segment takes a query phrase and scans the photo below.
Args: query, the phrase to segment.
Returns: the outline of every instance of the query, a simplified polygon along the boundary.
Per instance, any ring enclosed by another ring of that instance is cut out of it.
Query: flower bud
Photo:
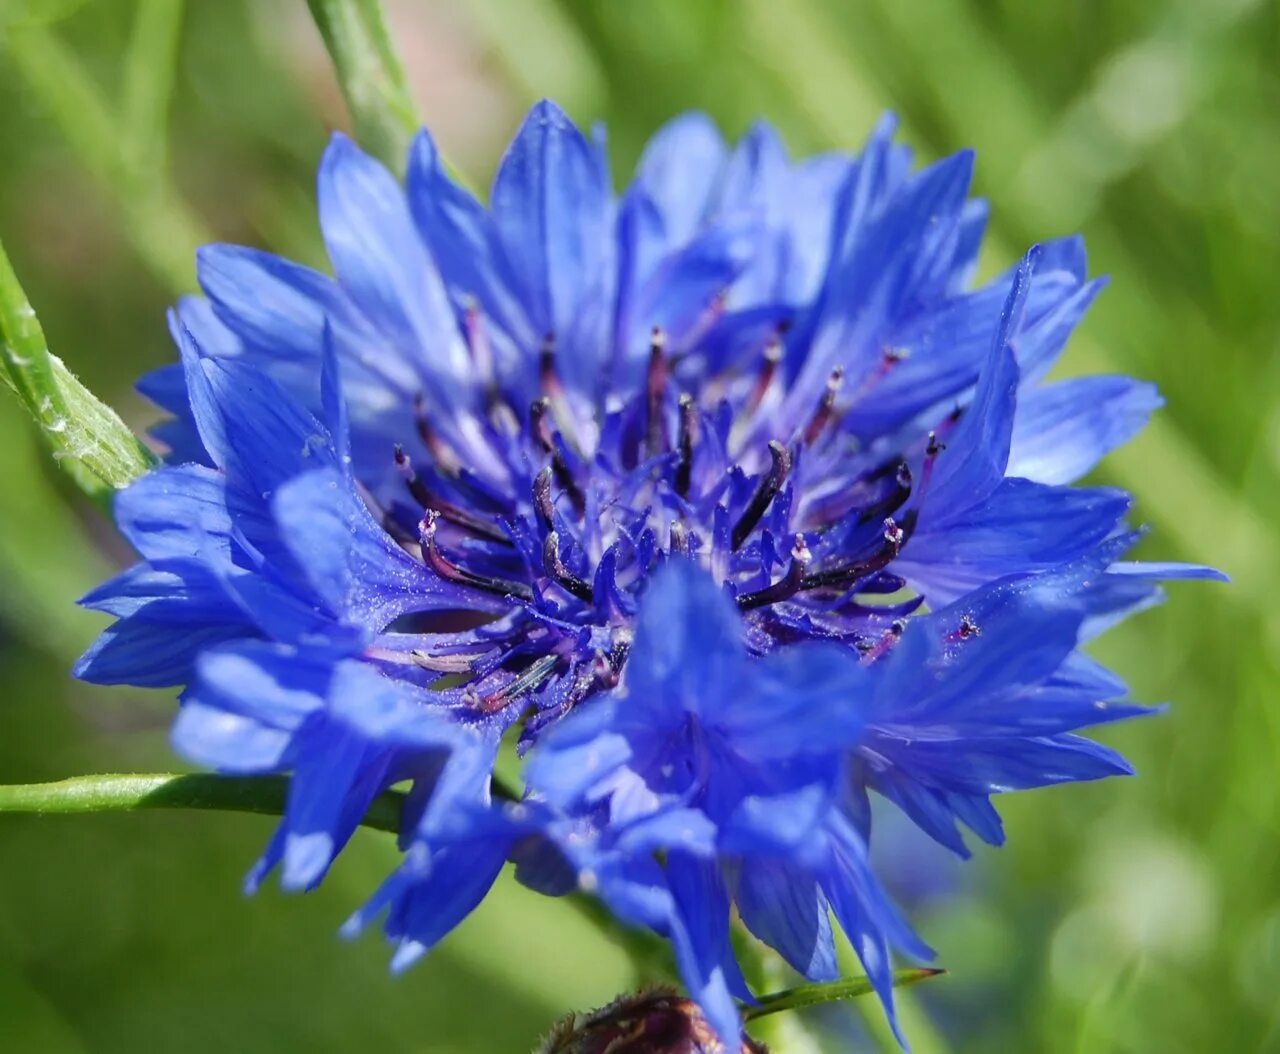
[[[556,1026],[535,1054],[702,1054],[728,1054],[728,1050],[706,1019],[697,1003],[671,988],[657,987],[620,997],[605,1007],[585,1015],[571,1015]],[[767,1054],[767,1048],[744,1034],[739,1054]]]

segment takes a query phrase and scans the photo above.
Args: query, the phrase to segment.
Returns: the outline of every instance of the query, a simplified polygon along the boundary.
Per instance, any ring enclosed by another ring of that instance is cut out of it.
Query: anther
[[[697,437],[698,417],[695,404],[691,395],[685,393],[680,396],[679,405],[679,438],[678,442],[679,458],[676,469],[674,484],[676,493],[682,497],[687,497],[690,488],[694,445]]]
[[[563,561],[560,553],[558,532],[551,530],[545,539],[543,551],[543,563],[546,570],[553,580],[572,595],[587,603],[593,602],[593,590],[588,582],[574,574]]]
[[[432,508],[444,519],[486,539],[506,545],[512,545],[511,540],[501,528],[466,509],[444,500],[434,494],[414,469],[412,461],[398,443],[394,449],[394,459],[397,467],[414,499],[425,509]]]
[[[646,449],[650,457],[663,453],[668,447],[668,441],[663,413],[663,404],[668,378],[668,365],[665,354],[666,338],[662,329],[656,325],[651,332],[650,352],[646,385],[647,413],[646,438]]]
[[[973,637],[980,636],[982,631],[980,627],[970,614],[964,614],[961,619],[956,629],[946,637],[949,642],[957,642],[967,640]]]
[[[437,467],[444,473],[451,476],[456,475],[461,467],[461,462],[456,453],[432,429],[428,420],[423,396],[420,392],[415,398],[414,404],[415,426],[421,440],[431,455]]]
[[[487,713],[491,713],[504,707],[514,700],[536,689],[550,674],[559,660],[556,654],[541,656],[512,680],[495,691],[485,696],[467,700],[469,704]]]
[[[472,655],[446,655],[434,656],[419,650],[414,650],[409,653],[414,665],[433,672],[448,674],[469,673],[473,672],[473,663],[482,656]]]
[[[904,504],[911,495],[914,479],[909,465],[904,461],[899,461],[892,468],[894,475],[894,488],[880,499],[862,510],[858,518],[859,524],[894,513]]]
[[[464,328],[470,353],[478,374],[486,382],[490,383],[494,380],[493,358],[481,312],[477,303],[472,299],[467,305],[464,316]]]
[[[910,510],[904,515],[901,525],[891,517],[885,520],[883,534],[884,544],[871,556],[848,565],[814,573],[806,577],[802,586],[805,590],[829,587],[847,587],[887,566],[899,553],[902,546],[913,532],[917,518],[916,510]]]
[[[436,509],[427,509],[419,528],[424,560],[441,578],[501,596],[514,596],[527,601],[533,598],[532,590],[525,584],[477,574],[455,564],[441,553],[436,543],[437,524],[440,514]]]
[[[433,504],[431,495],[425,485],[415,472],[410,459],[401,446],[396,443],[393,456],[396,466],[414,499],[424,508]]]
[[[797,534],[794,539],[791,555],[791,561],[783,578],[759,590],[737,597],[736,602],[739,609],[745,611],[786,600],[804,588],[805,572],[812,559],[812,555],[802,534]]]
[[[573,476],[556,440],[557,435],[552,428],[548,415],[551,403],[545,396],[533,402],[530,409],[530,429],[535,440],[551,458],[551,466],[557,481],[570,498],[579,517],[585,512],[585,496]]]
[[[844,374],[843,367],[837,366],[832,372],[828,379],[824,393],[818,407],[801,437],[806,445],[810,445],[817,440],[835,416],[835,404],[838,393],[843,384]]]
[[[551,493],[551,487],[553,471],[549,466],[543,468],[535,478],[532,487],[532,494],[533,504],[540,521],[546,530],[550,531],[554,530],[554,504]]]
[[[686,526],[682,520],[672,520],[669,529],[669,548],[672,553],[688,554],[688,532]]]
[[[783,355],[783,349],[779,336],[775,335],[771,337],[764,347],[761,365],[752,389],[748,396],[744,406],[744,415],[751,415],[757,410],[763,401],[776,374]]]
[[[764,474],[756,491],[742,515],[734,525],[731,534],[731,545],[734,552],[740,548],[760,521],[786,480],[791,470],[792,457],[783,445],[775,440],[770,442],[768,447],[771,459],[771,466]]]
[[[905,533],[902,528],[891,516],[884,520],[883,538],[895,552],[899,551],[905,539]]]
[[[928,434],[928,439],[925,453],[928,458],[936,458],[941,452],[945,450],[945,444],[938,440],[936,432],[930,431]]]

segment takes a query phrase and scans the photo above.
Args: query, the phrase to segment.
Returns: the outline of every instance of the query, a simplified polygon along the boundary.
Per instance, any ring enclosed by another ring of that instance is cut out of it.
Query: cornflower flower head
[[[811,977],[834,971],[828,908],[851,938],[887,1004],[889,947],[927,954],[888,903],[866,865],[867,791],[882,793],[940,842],[963,853],[957,820],[990,842],[1001,838],[990,793],[1124,771],[1121,761],[1068,731],[1131,711],[1096,707],[1124,687],[1074,650],[1088,630],[1152,599],[1154,578],[1207,575],[1178,565],[1120,565],[1127,494],[1070,485],[1138,429],[1160,401],[1151,386],[1117,376],[1042,383],[1102,283],[1088,280],[1079,239],[1046,243],[992,282],[970,287],[987,209],[967,197],[973,157],[965,152],[917,171],[885,120],[860,153],[792,162],[764,124],[730,150],[703,116],[679,117],[651,141],[627,190],[613,194],[601,135],[584,136],[552,103],[537,105],[500,163],[487,208],[449,176],[425,130],[411,148],[405,185],[337,134],[319,169],[319,211],[332,277],[252,248],[206,246],[197,262],[204,297],[183,300],[170,317],[183,362],[146,377],[141,388],[174,417],[156,430],[170,461],[119,496],[116,521],[143,561],[84,600],[118,619],[77,666],[89,681],[185,687],[173,739],[185,756],[227,772],[293,772],[287,814],[249,884],[280,863],[287,888],[314,886],[382,789],[412,780],[402,839],[406,860],[350,928],[385,910],[399,965],[418,957],[478,903],[508,858],[536,889],[590,888],[620,916],[670,937],[688,985],[727,1042],[738,1033],[733,997],[748,998],[727,948],[730,899],[750,928]],[[508,732],[534,757],[526,801],[493,805],[492,767]],[[1059,620],[1032,640],[1027,598]]]

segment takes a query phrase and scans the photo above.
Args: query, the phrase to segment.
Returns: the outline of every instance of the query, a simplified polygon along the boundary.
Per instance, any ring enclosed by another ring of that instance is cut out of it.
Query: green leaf
[[[333,61],[341,88],[353,118],[356,134],[362,144],[396,172],[402,171],[409,143],[421,123],[410,92],[407,77],[392,44],[379,0],[308,0],[309,9]]]
[[[0,358],[4,378],[34,417],[54,455],[82,489],[99,500],[148,471],[157,461],[112,409],[94,396],[48,348],[44,332],[0,243],[0,335],[3,339],[3,354]]]
[[[744,1007],[743,1014],[747,1022],[775,1013],[857,998],[872,993],[874,989],[870,979],[864,976],[851,978],[833,982],[803,985],[761,997],[755,1006]],[[893,977],[893,987],[902,987],[944,974],[945,970],[933,968],[917,968],[896,971]]]

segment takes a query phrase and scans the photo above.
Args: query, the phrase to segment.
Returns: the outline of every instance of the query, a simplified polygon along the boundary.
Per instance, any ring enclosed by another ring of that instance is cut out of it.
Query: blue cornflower
[[[77,666],[90,681],[184,687],[174,744],[189,758],[230,772],[295,772],[287,813],[251,884],[279,861],[286,886],[316,883],[379,791],[412,780],[402,864],[353,928],[385,908],[400,964],[419,956],[475,905],[509,857],[537,889],[587,883],[623,918],[671,937],[687,979],[724,1035],[737,1029],[731,996],[746,997],[727,948],[730,898],[751,928],[812,977],[832,973],[829,904],[886,999],[889,945],[924,954],[866,867],[866,790],[881,792],[942,843],[961,851],[955,820],[998,841],[990,792],[1122,771],[1118,759],[1067,734],[1096,720],[1118,684],[1074,651],[1089,618],[1104,621],[1149,598],[1148,577],[1177,567],[1115,572],[1128,495],[1070,485],[1137,430],[1160,401],[1150,385],[1115,377],[1041,383],[1102,283],[1088,280],[1079,239],[1048,243],[987,285],[970,287],[987,210],[967,197],[973,156],[963,153],[916,172],[885,120],[860,154],[793,163],[763,124],[730,151],[705,117],[683,116],[655,136],[622,196],[612,194],[603,148],[545,102],[532,111],[500,164],[488,209],[448,176],[426,131],[413,144],[405,186],[339,134],[321,164],[318,207],[334,277],[249,248],[206,246],[197,262],[204,297],[184,299],[170,316],[183,361],[147,377],[142,389],[175,417],[159,429],[171,461],[120,495],[116,521],[143,561],[84,600],[119,618]],[[503,736],[517,726],[520,752],[534,750],[534,796],[494,807],[490,773]],[[1069,610],[1049,647],[1025,631],[1040,610]],[[580,780],[574,746],[589,743],[614,783]]]

